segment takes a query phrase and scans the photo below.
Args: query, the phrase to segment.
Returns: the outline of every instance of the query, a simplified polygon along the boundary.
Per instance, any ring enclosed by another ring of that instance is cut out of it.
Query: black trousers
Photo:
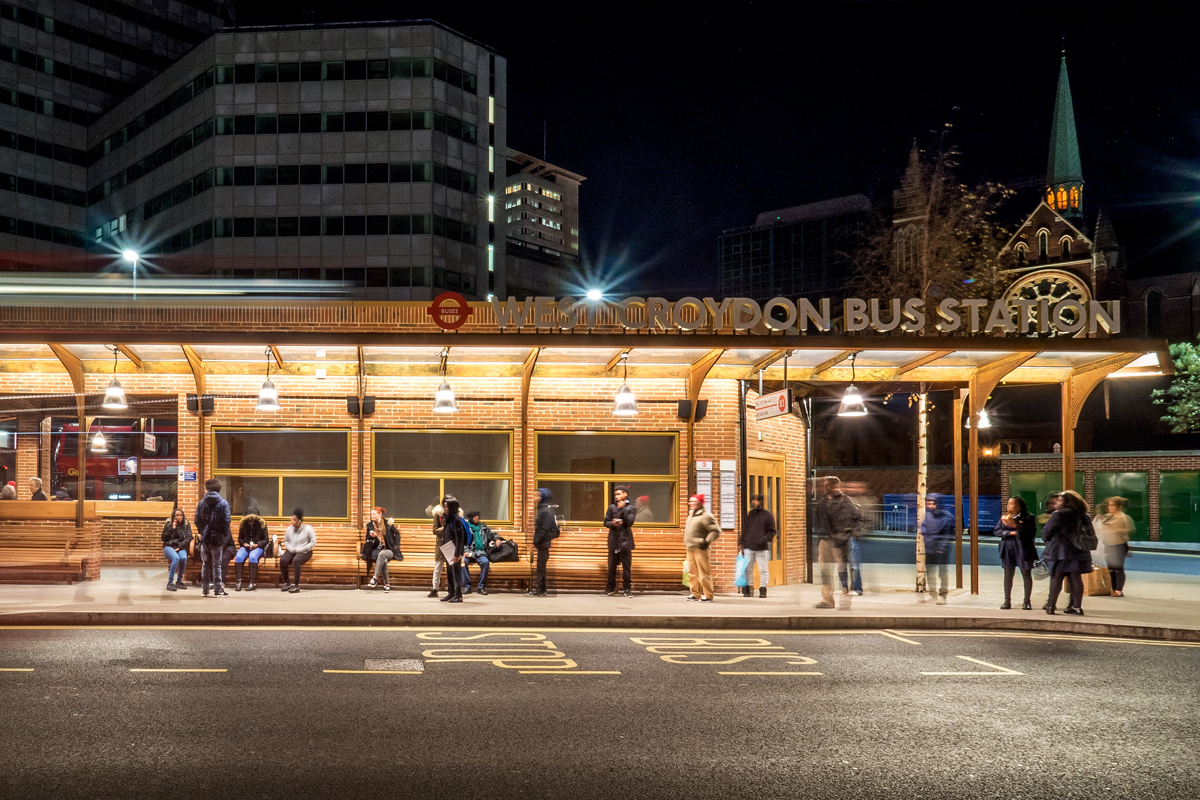
[[[1004,566],[1004,584],[1003,582],[1005,600],[1011,602],[1011,593],[1013,582],[1015,576],[1016,568],[1011,566]],[[1031,569],[1025,568],[1023,565],[1020,570],[1022,576],[1024,591],[1024,602],[1030,602],[1033,581]]]
[[[624,591],[631,591],[631,550],[620,550],[608,552],[608,573],[606,587],[606,591],[614,591],[617,565],[620,564],[622,568],[623,586]]]
[[[1077,609],[1081,608],[1081,604],[1083,593],[1083,580],[1081,574],[1077,572],[1068,572],[1056,567],[1050,579],[1049,596],[1049,606],[1055,607],[1065,579],[1068,583],[1070,599],[1070,606]]]
[[[546,571],[550,550],[550,546],[536,547],[537,554],[536,561],[536,575],[533,587],[535,593],[543,594],[547,592],[546,577]]]
[[[299,553],[294,553],[290,551],[284,553],[278,558],[281,575],[281,580],[285,583],[289,583],[288,574],[289,564],[292,568],[294,578],[290,581],[291,585],[299,586],[300,580],[302,565],[312,558],[312,550]]]
[[[462,597],[461,568],[461,560],[457,563],[452,565],[447,563],[445,567],[445,571],[448,595],[452,597]]]

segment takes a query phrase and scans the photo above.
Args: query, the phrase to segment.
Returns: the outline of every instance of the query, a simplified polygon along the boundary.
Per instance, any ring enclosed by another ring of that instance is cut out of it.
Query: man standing
[[[545,597],[547,593],[546,580],[546,569],[552,541],[559,536],[559,529],[554,509],[551,490],[544,488],[538,488],[538,506],[536,512],[533,544],[537,552],[536,561],[536,578],[528,593],[529,596]]]
[[[688,506],[689,512],[685,525],[684,540],[687,558],[687,569],[691,593],[687,599],[691,601],[712,602],[714,598],[714,589],[711,572],[708,548],[720,536],[720,528],[713,516],[704,506],[705,496],[700,493],[689,498]]]
[[[465,521],[462,517],[459,502],[451,497],[445,501],[444,509],[442,538],[443,545],[448,544],[453,546],[453,555],[448,557],[443,554],[446,564],[445,569],[447,584],[447,596],[440,599],[444,602],[459,603],[463,602],[461,574],[461,560],[470,538],[469,530]]]
[[[848,549],[851,538],[858,535],[860,522],[860,512],[857,504],[841,491],[839,478],[831,476],[824,478],[823,487],[824,496],[818,501],[814,516],[814,532],[818,537],[818,555],[822,577],[822,601],[816,604],[815,608],[834,608],[834,566],[844,570],[848,559]],[[848,595],[843,601],[842,610],[850,609]]]
[[[632,530],[632,526],[636,520],[636,510],[629,501],[627,488],[618,485],[614,492],[614,503],[610,505],[605,517],[604,524],[609,530],[607,543],[608,553],[608,574],[606,588],[602,595],[609,596],[615,594],[616,569],[619,562],[622,567],[623,587],[625,597],[632,597],[631,586],[631,553],[635,546]]]
[[[200,537],[202,566],[201,570],[202,594],[207,597],[211,586],[216,597],[228,597],[222,585],[222,566],[226,547],[232,544],[232,537],[230,527],[231,515],[228,503],[220,494],[221,482],[214,477],[205,481],[206,494],[198,504],[194,519],[194,528]]]
[[[767,587],[769,576],[769,560],[771,543],[777,534],[777,525],[773,514],[763,507],[764,502],[763,495],[757,494],[750,497],[750,509],[745,518],[738,542],[739,549],[745,558],[756,563],[759,575],[759,598],[765,598],[767,594]],[[751,596],[750,576],[748,566],[747,585],[741,589],[743,596]]]
[[[444,542],[444,535],[446,508],[449,501],[455,499],[451,494],[446,494],[440,504],[433,508],[433,529],[435,537],[435,565],[432,577],[432,588],[428,597],[437,597],[442,573],[445,566],[445,558],[441,549]]]
[[[949,588],[948,581],[948,564],[953,556],[954,540],[954,516],[940,507],[940,496],[936,494],[928,494],[925,503],[926,514],[921,526],[921,533],[924,539],[927,589],[930,599],[934,599],[940,605],[945,605]],[[923,595],[920,602],[925,602]]]

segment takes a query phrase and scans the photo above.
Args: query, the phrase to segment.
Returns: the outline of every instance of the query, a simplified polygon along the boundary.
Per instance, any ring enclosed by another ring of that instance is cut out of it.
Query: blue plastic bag
[[[749,585],[749,573],[750,561],[744,554],[739,554],[736,561],[735,568],[735,586],[740,587],[745,587]]]

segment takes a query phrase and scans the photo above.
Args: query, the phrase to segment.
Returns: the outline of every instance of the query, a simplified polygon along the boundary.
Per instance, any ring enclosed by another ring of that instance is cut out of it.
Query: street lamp
[[[595,288],[587,290],[586,295],[587,299],[594,302],[599,301],[603,298],[603,293],[598,289]]]
[[[139,254],[135,251],[131,249],[125,249],[122,254],[124,260],[130,263],[131,267],[133,283],[133,299],[136,299],[137,287],[137,263],[139,259]]]

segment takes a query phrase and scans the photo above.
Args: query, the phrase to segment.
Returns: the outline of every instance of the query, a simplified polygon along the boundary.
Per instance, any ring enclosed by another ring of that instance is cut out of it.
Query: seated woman
[[[280,590],[292,593],[298,593],[302,565],[311,559],[316,540],[313,526],[303,523],[304,513],[301,508],[295,508],[291,520],[291,524],[285,532],[284,553],[278,558],[281,574],[281,581],[285,584]],[[293,580],[289,584],[288,577],[289,566],[293,571]]]
[[[174,591],[187,588],[182,580],[188,557],[188,548],[192,541],[192,529],[182,509],[175,508],[170,519],[166,522],[161,536],[164,547],[164,554],[169,562],[167,590]]]
[[[235,557],[236,582],[235,591],[242,591],[244,562],[250,561],[250,573],[247,591],[255,591],[258,566],[269,539],[266,523],[256,514],[247,514],[242,518],[239,528],[237,543],[238,547]]]
[[[400,550],[400,535],[392,520],[386,518],[386,509],[382,507],[374,507],[371,512],[371,520],[367,526],[367,542],[364,546],[364,553],[372,540],[376,543],[373,550],[375,566],[374,576],[370,580],[368,585],[373,588],[382,580],[384,591],[390,591],[388,568],[389,561],[393,559],[402,560],[403,557]]]

